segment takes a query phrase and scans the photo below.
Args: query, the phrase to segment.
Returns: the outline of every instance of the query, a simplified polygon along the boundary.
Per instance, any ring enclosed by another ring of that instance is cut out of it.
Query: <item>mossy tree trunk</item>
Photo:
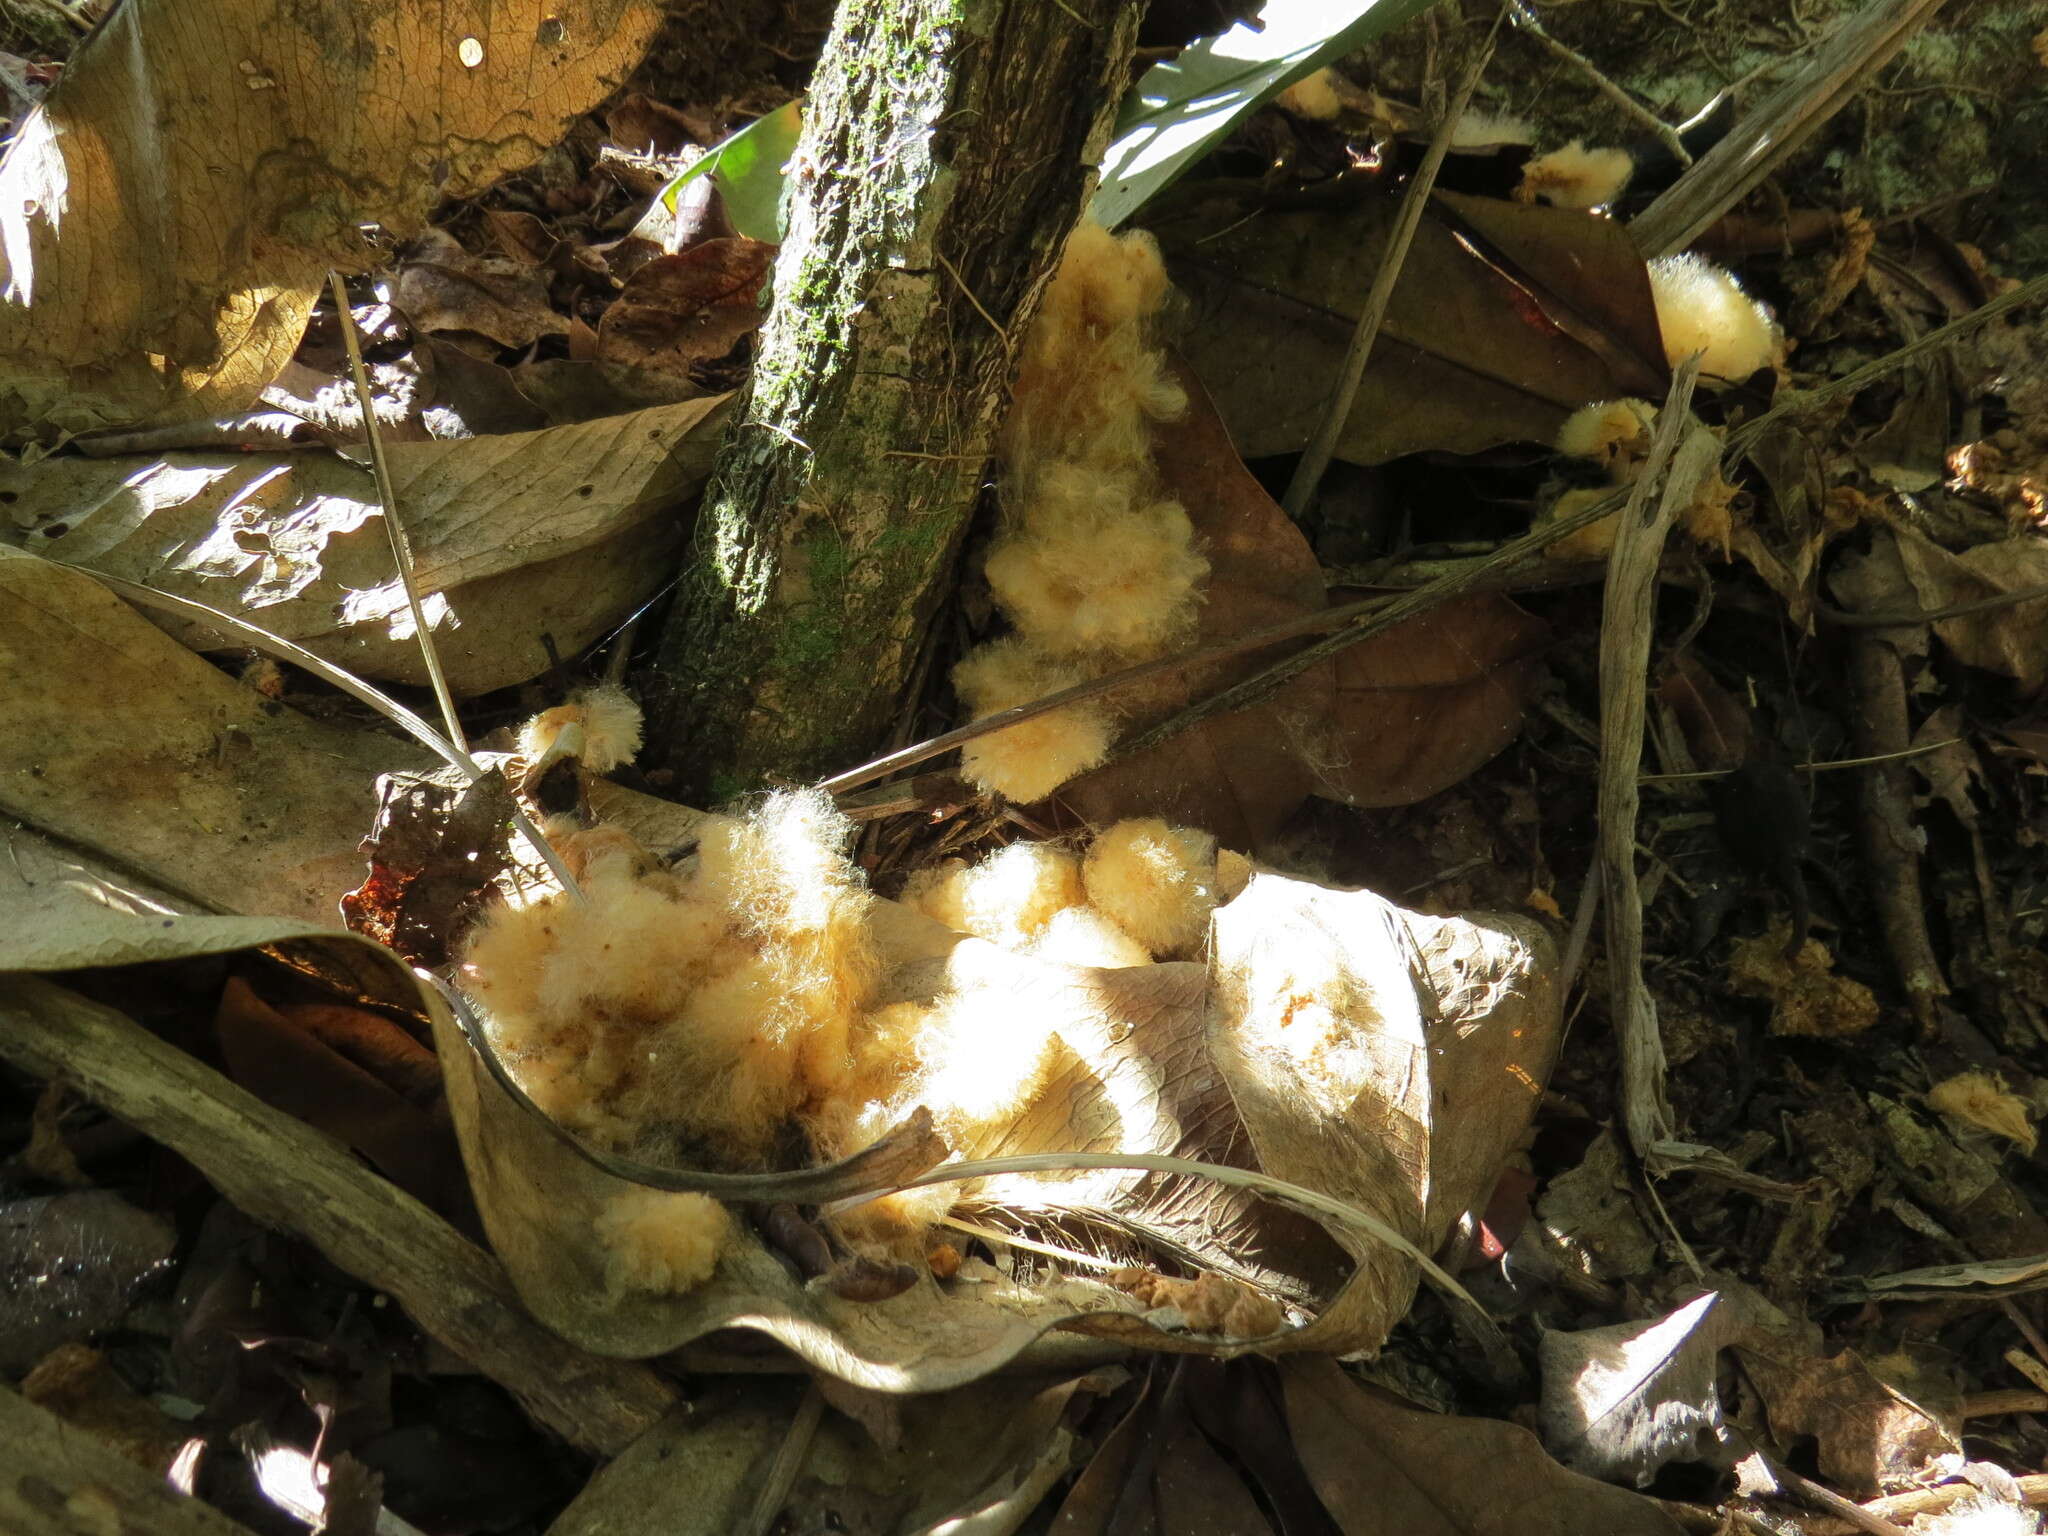
[[[735,417],[700,515],[695,550],[662,644],[652,710],[655,753],[686,798],[717,800],[769,778],[799,779],[849,765],[877,741],[899,704],[986,472],[1014,361],[1012,350],[1088,193],[1129,71],[1140,0],[842,0],[809,97],[803,134],[792,161],[790,221],[746,407]]]

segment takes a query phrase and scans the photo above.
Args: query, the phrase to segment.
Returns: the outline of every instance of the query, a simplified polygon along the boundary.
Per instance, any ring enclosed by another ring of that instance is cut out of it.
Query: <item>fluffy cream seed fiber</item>
[[[1695,352],[1702,354],[1700,369],[1703,381],[1739,382],[1779,360],[1783,343],[1776,326],[1764,307],[1744,292],[1731,273],[1699,256],[1688,253],[1651,262],[1649,269],[1653,297],[1668,360],[1674,367]]]
[[[1023,350],[1012,413],[1004,428],[1006,517],[985,567],[991,590],[1014,633],[969,655],[954,671],[954,687],[974,719],[1166,651],[1189,635],[1209,569],[1185,510],[1163,494],[1151,453],[1151,427],[1182,414],[1187,402],[1150,330],[1170,291],[1156,244],[1142,232],[1117,236],[1087,222],[1073,232]],[[962,772],[979,787],[1020,802],[1035,801],[1106,758],[1116,726],[1100,705],[1059,711],[972,743],[962,754]]]
[[[1193,951],[1205,939],[1216,904],[1216,845],[1213,837],[1197,830],[1172,827],[1157,817],[1122,821],[1097,837],[1083,864],[1083,879],[1090,903],[1157,958]]]
[[[1585,210],[1604,207],[1619,197],[1633,174],[1634,162],[1626,150],[1586,146],[1582,140],[1575,140],[1560,148],[1529,160],[1514,195],[1519,201],[1544,203],[1554,207]]]
[[[639,705],[621,687],[605,685],[579,691],[567,704],[545,711],[526,722],[518,736],[518,753],[532,762],[544,757],[569,725],[582,727],[583,741],[580,756],[587,767],[600,774],[609,772],[634,758],[642,745],[643,716]]]

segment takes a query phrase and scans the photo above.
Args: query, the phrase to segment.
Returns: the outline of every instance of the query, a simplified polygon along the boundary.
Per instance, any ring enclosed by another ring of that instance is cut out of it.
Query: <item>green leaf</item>
[[[1127,97],[1090,211],[1106,227],[1115,228],[1209,151],[1237,122],[1297,80],[1419,14],[1432,0],[1268,0],[1260,15],[1261,32],[1240,23],[1224,33],[1191,46],[1172,61],[1150,68]]]
[[[713,176],[733,226],[744,237],[779,245],[784,235],[782,208],[784,167],[796,144],[801,126],[802,97],[759,118],[726,139],[664,187],[659,196],[670,212],[674,214],[681,189],[701,174]]]

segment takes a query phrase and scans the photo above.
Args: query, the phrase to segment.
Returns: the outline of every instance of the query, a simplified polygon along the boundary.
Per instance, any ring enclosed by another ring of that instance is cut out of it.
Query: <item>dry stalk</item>
[[[1663,1056],[1654,1005],[1642,978],[1642,913],[1635,858],[1647,667],[1652,640],[1657,568],[1667,534],[1719,461],[1720,443],[1693,419],[1689,407],[1698,367],[1697,356],[1678,367],[1661,413],[1649,458],[1618,524],[1605,597],[1600,650],[1599,864],[1604,904],[1610,1007],[1621,1050],[1625,1125],[1637,1155],[1647,1157],[1655,1145],[1673,1138],[1673,1119],[1663,1089]],[[1661,478],[1664,483],[1653,514],[1648,511],[1650,494]]]
[[[340,273],[329,271],[329,281],[365,431],[373,475],[398,578],[401,583],[422,655],[450,742],[466,753],[467,744],[426,618],[415,575],[409,542],[399,516],[396,494],[375,412],[374,395],[363,359],[360,338]]]
[[[1282,504],[1289,517],[1299,521],[1334,455],[1341,432],[1351,413],[1362,379],[1415,235],[1427,208],[1434,184],[1460,120],[1493,54],[1500,18],[1468,68],[1429,145],[1422,162],[1405,193],[1340,370],[1338,386],[1313,437],[1286,488]]]
[[[1652,258],[1683,250],[1784,161],[1853,96],[1870,74],[1897,53],[1912,34],[1939,9],[1944,0],[1880,0],[1831,35],[1815,54],[1628,226],[1643,254]]]

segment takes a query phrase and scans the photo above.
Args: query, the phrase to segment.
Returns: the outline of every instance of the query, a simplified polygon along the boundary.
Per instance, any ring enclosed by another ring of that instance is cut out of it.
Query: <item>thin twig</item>
[[[981,302],[954,265],[941,251],[933,250],[934,257],[953,280],[969,303],[990,327],[1002,344],[1006,355],[1014,356],[1014,348],[1010,335]]]
[[[1119,751],[1119,758],[1154,744],[1209,715],[1250,704],[1318,660],[1460,594],[1497,589],[1503,575],[1552,543],[1618,510],[1627,492],[1617,491],[1595,504],[1549,523],[1483,557],[1463,562],[1425,585],[1314,612],[1220,641],[1122,669],[973,721],[823,780],[818,787],[837,796],[1036,716],[1174,672],[1202,667],[1246,652],[1335,630],[1343,632],[1318,645],[1300,667],[1286,661],[1211,699],[1197,702]]]
[[[1415,235],[1427,209],[1434,184],[1459,122],[1493,53],[1500,18],[1465,75],[1405,193],[1340,370],[1338,386],[1315,435],[1288,483],[1282,504],[1290,518],[1299,521],[1334,455],[1340,435],[1350,416],[1362,379]]]
[[[409,544],[399,516],[397,499],[376,417],[374,396],[362,355],[359,335],[340,273],[330,269],[329,282],[361,412],[372,469],[392,554],[427,670],[449,740],[466,753],[467,744],[421,602]]]
[[[760,1486],[743,1531],[743,1536],[767,1536],[786,1503],[807,1458],[821,1420],[825,1403],[815,1377],[810,1381],[796,1414]]]
[[[1588,78],[1597,90],[1656,137],[1672,152],[1681,166],[1690,166],[1694,161],[1678,132],[1638,102],[1582,55],[1548,33],[1532,9],[1522,0],[1509,0],[1509,8],[1519,30],[1525,32],[1548,50],[1571,65]]]
[[[1194,702],[1120,746],[1112,762],[1149,750],[1211,716],[1253,706],[1285,686],[1293,677],[1344,650],[1466,593],[1499,589],[1511,573],[1557,541],[1621,508],[1628,492],[1619,489],[1593,505],[1537,527],[1483,557],[1460,562],[1434,579],[1400,594],[1362,600],[1124,669],[982,718],[824,780],[819,787],[839,795],[1036,716],[1166,674],[1191,669],[1288,640],[1324,633],[1324,638],[1216,694]],[[2042,276],[1848,374],[1810,390],[1785,392],[1772,410],[1731,432],[1724,457],[1734,459],[1768,428],[1883,377],[1999,315],[2048,294],[2048,278]],[[2020,593],[1998,594],[2000,603],[2029,600]]]
[[[466,749],[451,742],[422,717],[361,678],[285,638],[211,606],[83,566],[51,559],[50,563],[64,566],[99,582],[134,603],[172,613],[203,624],[277,658],[295,664],[385,716],[472,782],[485,773]],[[586,898],[558,854],[524,810],[514,804],[515,825],[568,893],[579,902]]]
[[[1849,373],[1809,389],[1782,391],[1770,410],[1734,430],[1728,438],[1728,455],[1743,453],[1771,427],[1812,410],[1834,399],[1853,395],[1865,387],[1942,348],[1985,323],[2012,310],[2048,296],[2048,274],[2034,278]]]

